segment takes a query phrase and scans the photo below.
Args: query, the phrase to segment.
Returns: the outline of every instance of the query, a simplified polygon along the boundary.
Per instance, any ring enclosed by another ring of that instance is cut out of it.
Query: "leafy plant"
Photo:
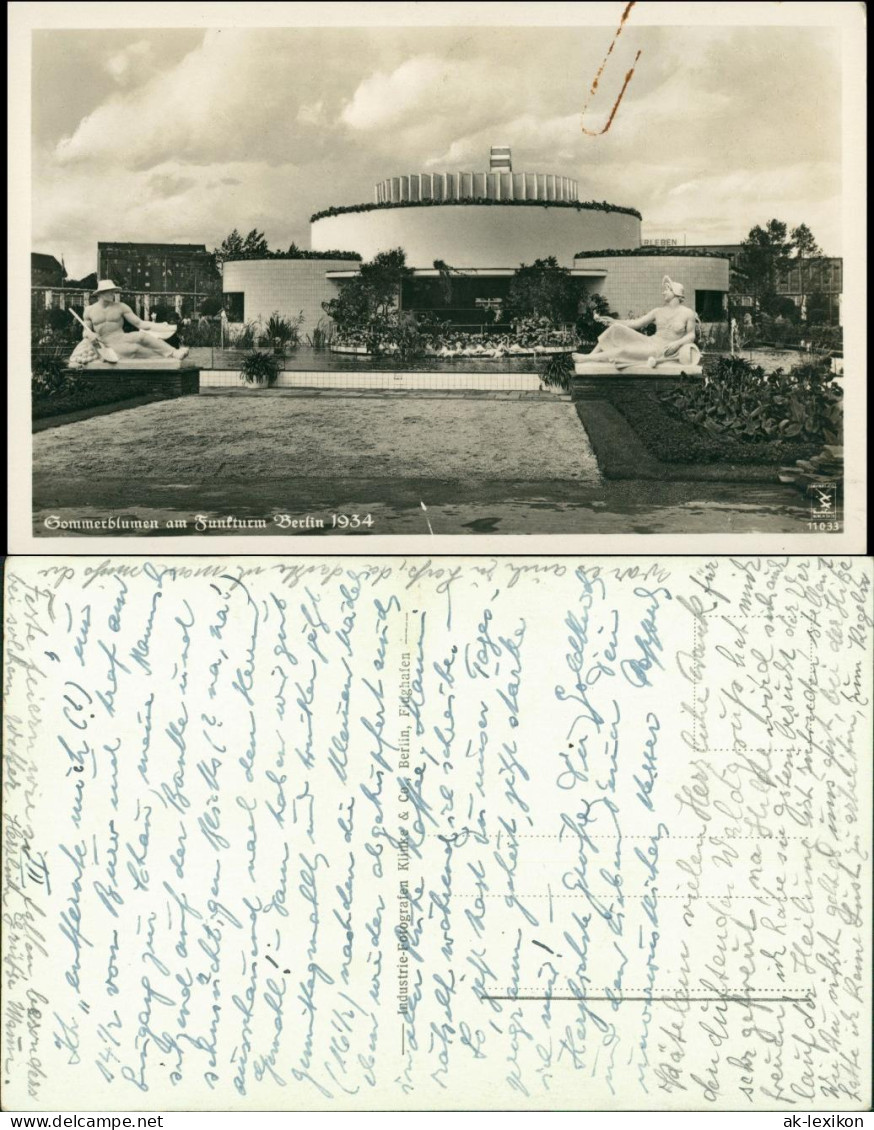
[[[544,363],[540,371],[540,378],[543,385],[560,388],[564,390],[569,389],[574,373],[574,367],[571,352],[554,354]]]
[[[306,338],[306,344],[317,350],[322,350],[329,348],[334,336],[334,327],[332,322],[328,318],[322,317],[318,321],[311,334],[308,334]]]
[[[779,438],[743,443],[726,433],[712,435],[707,431],[667,412],[664,404],[653,390],[624,387],[620,384],[605,389],[605,397],[628,421],[653,455],[663,462],[684,464],[705,463],[729,463],[734,465],[765,464],[777,465],[808,456],[817,450],[817,444]]]
[[[668,414],[684,420],[712,436],[727,436],[742,444],[767,440],[797,440],[802,442],[840,444],[843,425],[843,395],[826,362],[819,360],[800,363],[787,372],[781,369],[768,373],[740,357],[719,357],[705,381],[681,380],[676,386],[660,395],[659,400]]]
[[[35,399],[44,399],[66,394],[75,383],[77,374],[70,372],[67,367],[67,360],[70,351],[68,346],[39,347],[32,351],[31,373],[32,377],[32,394]]]
[[[219,324],[205,316],[201,315],[198,319],[193,319],[189,325],[179,327],[178,336],[182,343],[191,347],[221,347],[221,333]]]
[[[287,346],[296,347],[300,342],[300,331],[305,319],[302,311],[293,318],[287,318],[274,311],[268,320],[263,332],[262,343],[271,345],[276,353],[281,355]]]
[[[258,335],[258,327],[256,323],[252,321],[248,321],[238,330],[231,332],[229,342],[230,346],[237,349],[253,349]]]
[[[275,355],[269,352],[253,349],[242,359],[240,370],[247,383],[269,387],[276,383],[280,369],[280,365]]]

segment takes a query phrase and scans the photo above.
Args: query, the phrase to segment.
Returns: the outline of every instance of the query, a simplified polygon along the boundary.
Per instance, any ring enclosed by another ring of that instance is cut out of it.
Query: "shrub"
[[[210,295],[201,300],[199,314],[204,317],[213,317],[219,314],[222,307],[222,300],[220,295]]]
[[[247,383],[270,387],[276,382],[280,368],[279,362],[273,353],[252,349],[241,361],[241,373]]]
[[[32,354],[32,394],[34,399],[42,400],[65,394],[74,384],[76,375],[67,370],[68,348],[51,347],[34,350]]]
[[[684,380],[658,398],[667,413],[690,424],[714,437],[728,437],[740,443],[796,439],[805,443],[840,444],[842,432],[842,390],[835,382],[827,362],[811,361],[794,366],[788,373],[781,369],[768,373],[740,357],[719,357],[706,381]]]
[[[72,345],[81,339],[82,331],[80,324],[75,320],[69,307],[64,310],[56,309],[33,311],[31,325],[31,336],[32,344],[43,344],[51,342],[66,342]],[[76,313],[81,317],[83,313],[83,307],[76,307]]]
[[[799,342],[804,342],[814,351],[825,353],[843,350],[843,330],[841,326],[835,325],[806,323],[798,327]]]

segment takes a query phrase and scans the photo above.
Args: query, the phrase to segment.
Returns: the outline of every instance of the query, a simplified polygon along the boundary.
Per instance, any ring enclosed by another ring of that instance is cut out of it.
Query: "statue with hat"
[[[608,328],[599,336],[596,347],[588,354],[574,353],[575,371],[579,374],[601,374],[655,371],[654,375],[679,373],[696,374],[701,373],[701,353],[696,343],[700,324],[697,314],[686,305],[684,286],[665,275],[662,287],[663,305],[636,319],[624,321],[604,316],[595,317]],[[654,335],[642,334],[639,330],[650,325],[656,326]]]
[[[166,367],[178,367],[180,361],[188,355],[188,347],[174,348],[165,340],[176,332],[176,325],[141,320],[126,303],[120,300],[120,288],[107,278],[98,282],[93,301],[84,311],[84,319],[74,315],[83,327],[83,339],[75,348],[69,360],[71,366],[101,368],[106,364],[135,367],[141,367],[144,361],[152,366],[157,362]],[[134,327],[136,332],[125,332],[123,326],[125,322]]]

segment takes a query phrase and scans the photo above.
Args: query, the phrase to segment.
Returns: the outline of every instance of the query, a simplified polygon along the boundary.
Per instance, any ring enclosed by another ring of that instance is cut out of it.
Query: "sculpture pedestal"
[[[585,367],[583,372],[577,367],[570,384],[571,395],[574,400],[599,400],[609,396],[609,390],[621,388],[661,392],[676,386],[681,373],[699,379],[703,379],[701,371],[677,366],[677,372],[672,374],[665,371],[666,366],[660,366],[656,369],[616,371],[612,366],[602,366],[603,371],[594,371],[596,366]]]
[[[107,391],[116,390],[122,385],[128,386],[135,395],[159,394],[169,398],[200,394],[200,369],[175,359],[123,363],[121,364],[93,363],[83,368],[69,367],[67,372],[85,377],[89,382],[107,386]]]
[[[667,377],[677,377],[681,375],[700,377],[704,375],[702,365],[683,365],[679,363],[664,362],[652,367],[641,365],[620,369],[609,362],[574,362],[574,369],[577,376],[592,376],[603,377],[656,379]]]
[[[69,366],[71,371],[87,373],[97,372],[136,373],[159,371],[178,371],[184,369],[192,369],[191,363],[175,358],[157,358],[153,359],[121,359],[115,363],[110,363],[102,360],[91,362],[84,366]]]

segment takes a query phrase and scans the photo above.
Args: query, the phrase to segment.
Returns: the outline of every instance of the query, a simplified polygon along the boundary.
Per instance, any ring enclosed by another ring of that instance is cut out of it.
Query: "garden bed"
[[[659,391],[651,388],[614,385],[604,382],[602,395],[595,399],[581,399],[576,404],[578,415],[587,433],[603,476],[609,480],[711,481],[736,482],[778,482],[780,467],[809,457],[821,448],[822,443],[789,439],[743,442],[729,436],[712,434],[671,414],[659,399]]]
[[[154,378],[130,378],[112,387],[105,381],[90,380],[82,377],[75,388],[57,394],[33,399],[32,406],[32,415],[35,420],[77,412],[96,406],[109,404],[154,394],[157,398],[166,394],[156,390]]]
[[[605,389],[605,397],[629,423],[652,456],[664,463],[686,464],[730,463],[738,465],[778,465],[807,457],[821,448],[822,442],[804,442],[779,439],[755,442],[742,442],[731,437],[711,435],[693,425],[668,414],[661,404],[655,391],[646,389],[609,389]]]
[[[36,426],[45,421],[61,423],[103,414],[108,410],[197,393],[199,389],[199,371],[189,367],[183,369],[163,370],[108,370],[89,374],[71,371],[61,372],[53,385],[35,384],[32,395],[32,418]]]

